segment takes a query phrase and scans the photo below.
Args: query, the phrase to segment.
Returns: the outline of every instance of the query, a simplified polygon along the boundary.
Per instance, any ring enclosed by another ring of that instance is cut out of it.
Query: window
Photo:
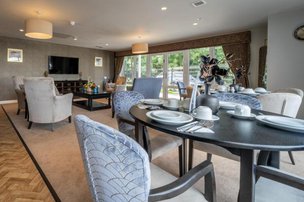
[[[145,55],[138,55],[136,56],[128,56],[124,57],[124,62],[122,70],[121,75],[126,77],[127,79],[127,85],[131,86],[133,82],[133,79],[136,78],[146,77],[147,71],[147,56]]]

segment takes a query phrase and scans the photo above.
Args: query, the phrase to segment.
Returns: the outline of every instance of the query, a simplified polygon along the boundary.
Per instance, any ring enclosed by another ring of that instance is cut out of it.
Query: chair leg
[[[192,169],[193,163],[193,150],[194,152],[193,144],[193,140],[189,140],[189,146],[188,161],[188,168],[189,170]]]
[[[19,115],[20,114],[20,110],[19,107],[16,114]]]
[[[31,129],[32,123],[34,122],[30,121],[28,125],[28,129]]]
[[[295,165],[295,161],[293,155],[291,151],[288,151],[289,157],[293,165]]]
[[[113,108],[112,109],[112,118],[114,118],[115,112]]]
[[[182,160],[183,154],[183,148],[181,144],[178,148],[179,162],[179,173],[180,177],[183,176],[184,172],[183,174],[183,158]]]
[[[69,116],[68,119],[69,123],[71,123],[71,116]]]
[[[211,162],[212,156],[212,154],[211,153],[207,153],[207,161]]]
[[[51,131],[54,132],[54,123],[51,123]]]

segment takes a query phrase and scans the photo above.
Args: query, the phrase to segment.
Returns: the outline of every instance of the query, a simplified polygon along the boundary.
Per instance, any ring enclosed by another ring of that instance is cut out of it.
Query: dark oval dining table
[[[269,151],[273,154],[272,165],[279,168],[279,151],[287,151],[304,150],[304,134],[276,129],[257,122],[257,121],[244,120],[233,118],[225,112],[227,110],[220,110],[217,115],[220,117],[220,121],[215,121],[212,129],[215,133],[196,133],[180,132],[177,130],[177,126],[165,125],[154,121],[147,117],[146,114],[149,110],[145,109],[141,109],[134,105],[129,111],[131,115],[135,120],[135,134],[137,139],[140,137],[147,138],[144,132],[144,125],[160,131],[176,136],[181,137],[184,141],[184,145],[187,139],[204,142],[211,143],[225,148],[240,156],[240,182],[239,201],[244,202],[254,202],[255,193],[254,150]],[[269,113],[264,111],[252,110],[253,114],[273,115],[273,113]],[[143,147],[149,152],[149,140],[146,139],[143,143]]]

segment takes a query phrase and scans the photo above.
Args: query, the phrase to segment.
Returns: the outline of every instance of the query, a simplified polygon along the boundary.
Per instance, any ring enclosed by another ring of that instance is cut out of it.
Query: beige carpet
[[[28,130],[26,121],[23,113],[16,115],[17,104],[3,105],[21,135],[33,154],[62,201],[80,202],[91,201],[90,194],[86,180],[77,140],[75,132],[74,125],[64,121],[54,125],[55,131],[52,133],[50,125],[33,124],[32,129]],[[213,158],[216,173],[217,199],[220,202],[225,201],[229,202],[236,201],[238,189],[239,175],[239,163],[235,161],[215,156]],[[96,121],[109,125],[113,127],[117,127],[115,119],[111,118],[111,109],[90,112],[77,107],[73,107],[73,116],[80,114],[86,115]],[[286,152],[282,152],[282,159],[281,164],[283,169],[304,177],[304,152],[294,152],[294,156],[296,161],[296,166],[291,165]],[[178,172],[178,165],[177,150],[171,152],[153,161],[153,162],[177,176]],[[195,158],[194,160],[196,164],[206,158],[205,152],[195,151]],[[202,180],[194,186],[201,190],[203,186]]]

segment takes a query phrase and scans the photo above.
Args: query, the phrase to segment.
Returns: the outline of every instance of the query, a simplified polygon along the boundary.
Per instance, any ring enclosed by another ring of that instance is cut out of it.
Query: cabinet
[[[59,92],[63,94],[75,92],[79,92],[84,84],[87,83],[87,80],[56,80],[58,81],[54,81],[57,88]]]

